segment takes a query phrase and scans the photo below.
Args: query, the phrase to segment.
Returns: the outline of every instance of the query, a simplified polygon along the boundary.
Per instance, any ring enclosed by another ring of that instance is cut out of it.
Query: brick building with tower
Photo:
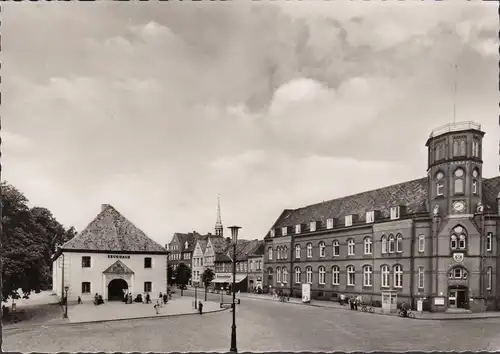
[[[311,297],[318,299],[335,299],[341,294],[362,296],[364,301],[380,301],[382,291],[389,290],[396,292],[398,302],[408,302],[414,306],[419,299],[424,300],[424,308],[440,311],[467,309],[479,311],[500,308],[500,264],[497,260],[500,250],[497,238],[500,232],[499,202],[500,194],[500,177],[484,178],[482,174],[482,141],[485,134],[477,123],[464,122],[445,125],[433,131],[426,144],[428,148],[427,177],[291,210],[284,210],[265,237],[265,265],[264,288],[283,288],[296,296],[300,296],[302,283],[311,283]]]

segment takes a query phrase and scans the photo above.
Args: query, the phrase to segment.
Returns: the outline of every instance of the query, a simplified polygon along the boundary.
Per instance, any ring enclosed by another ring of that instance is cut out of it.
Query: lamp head
[[[69,289],[69,286],[65,286],[64,289],[67,293]]]
[[[229,228],[231,231],[232,240],[233,244],[235,244],[237,243],[238,231],[241,227],[237,226],[230,226]]]

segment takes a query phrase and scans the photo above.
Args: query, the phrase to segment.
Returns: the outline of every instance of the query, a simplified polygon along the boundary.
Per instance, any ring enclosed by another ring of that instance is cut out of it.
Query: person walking
[[[203,304],[200,300],[199,302],[198,305],[198,310],[200,315],[202,315],[203,311]]]

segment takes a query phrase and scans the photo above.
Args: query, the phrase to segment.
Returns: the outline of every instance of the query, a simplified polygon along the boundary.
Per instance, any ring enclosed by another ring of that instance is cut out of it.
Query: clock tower
[[[481,131],[481,126],[473,122],[459,122],[445,125],[434,130],[427,141],[428,153],[428,191],[429,205],[433,214],[443,219],[449,216],[456,217],[462,216],[467,217],[471,216],[475,213],[482,196],[482,140],[485,133]]]

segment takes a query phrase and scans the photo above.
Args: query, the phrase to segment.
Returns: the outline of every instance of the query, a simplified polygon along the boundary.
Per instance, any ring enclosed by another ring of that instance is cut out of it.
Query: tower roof
[[[481,125],[472,121],[465,121],[461,122],[449,123],[435,129],[430,133],[429,138],[426,145],[428,145],[431,140],[435,138],[446,134],[459,132],[462,131],[467,131],[474,130],[481,133],[482,135],[486,134],[481,130]]]

